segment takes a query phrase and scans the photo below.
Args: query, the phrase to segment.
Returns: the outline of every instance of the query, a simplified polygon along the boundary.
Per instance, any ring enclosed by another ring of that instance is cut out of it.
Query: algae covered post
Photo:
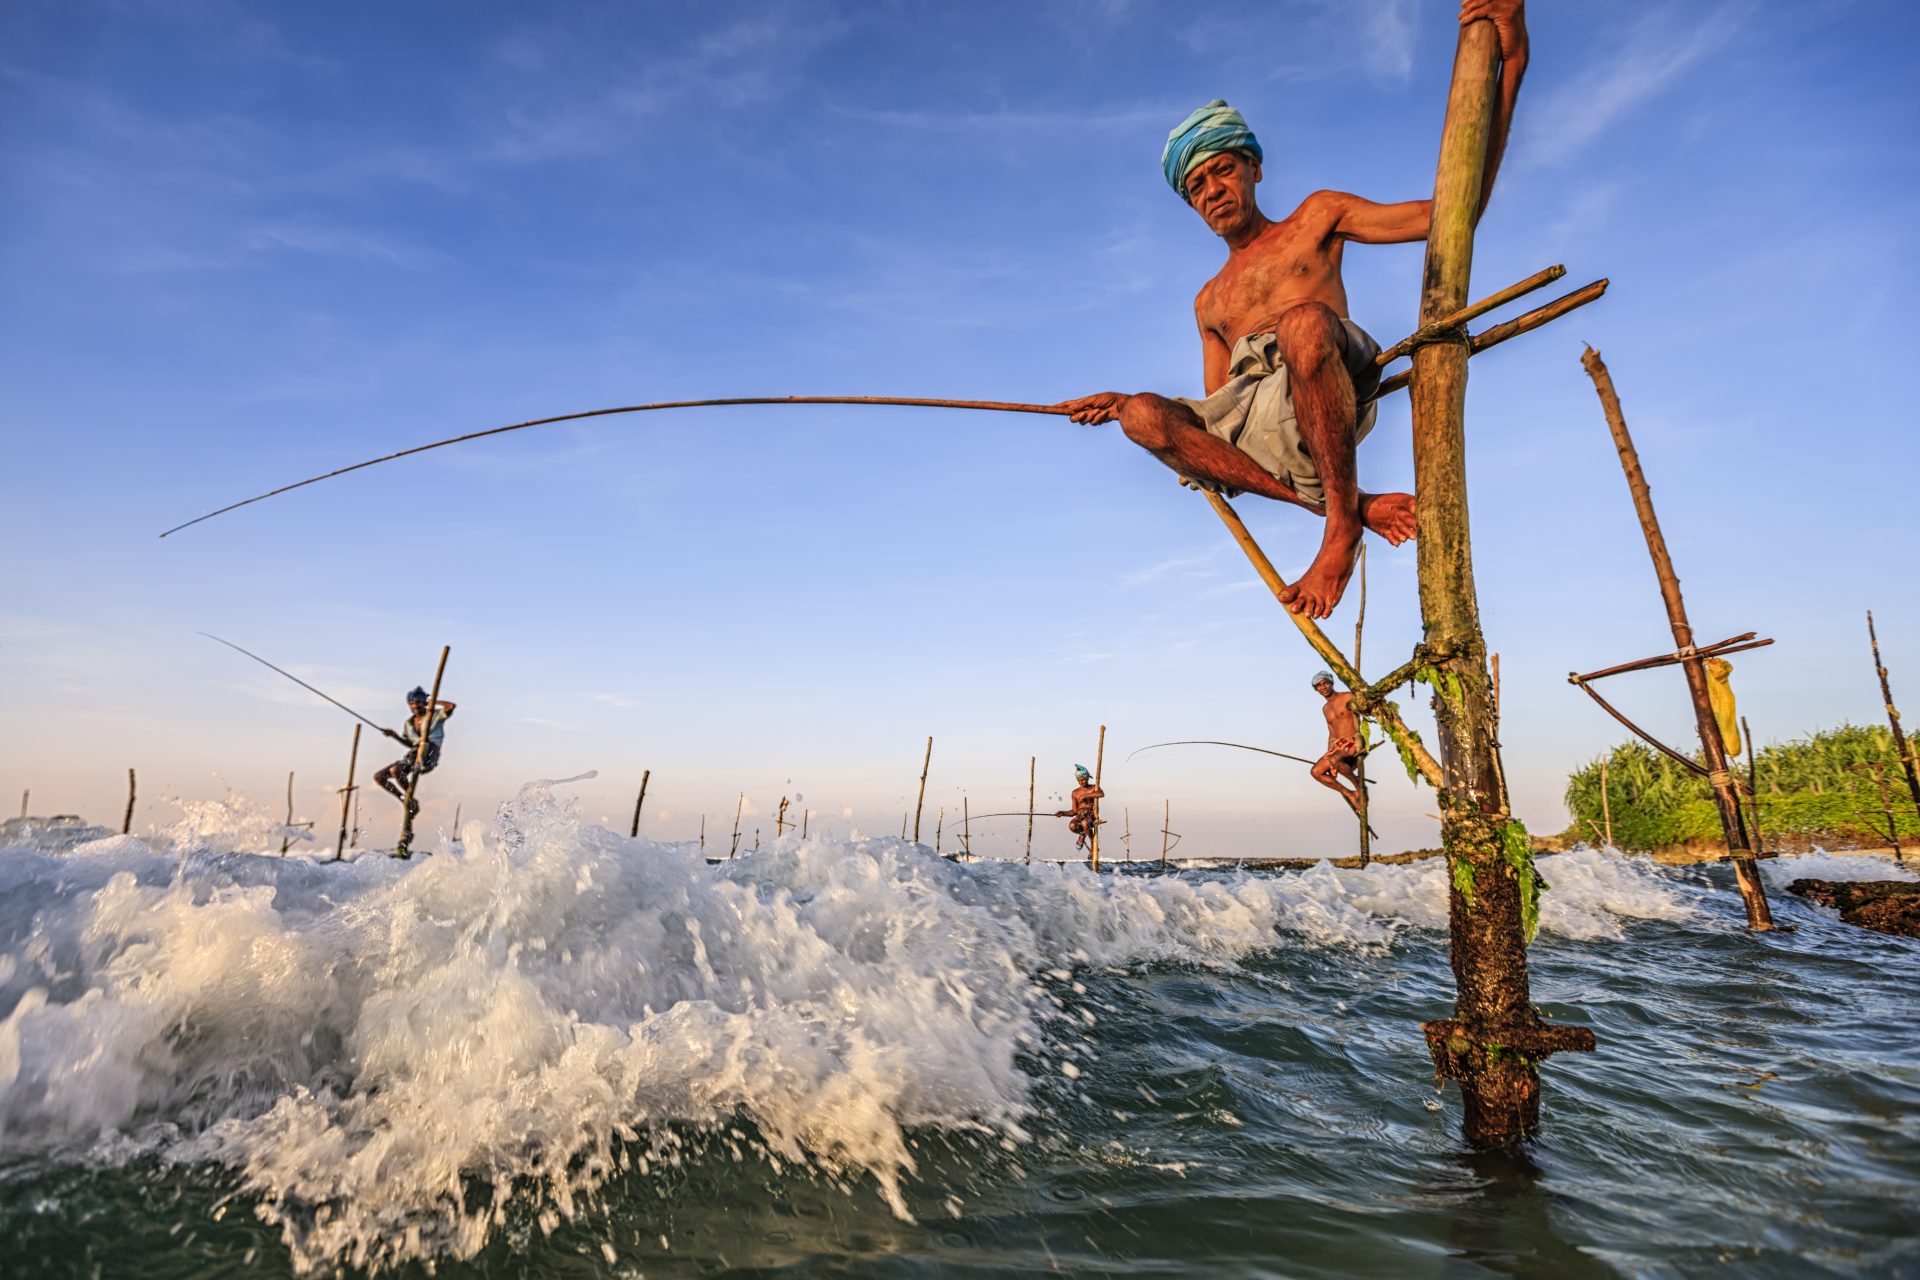
[[[1539,1126],[1539,1062],[1553,1052],[1594,1047],[1592,1031],[1546,1025],[1532,1004],[1526,950],[1536,924],[1540,887],[1528,834],[1511,816],[1494,731],[1489,674],[1473,576],[1465,461],[1465,400],[1468,347],[1457,339],[1427,343],[1414,350],[1411,390],[1420,599],[1438,735],[1442,837],[1449,869],[1450,958],[1458,990],[1453,1017],[1423,1024],[1437,1074],[1459,1084],[1464,1102],[1463,1133],[1474,1147],[1506,1146],[1525,1138]],[[1475,227],[1489,162],[1489,134],[1494,115],[1498,34],[1492,22],[1473,21],[1459,35],[1437,166],[1420,312],[1422,322],[1445,317],[1467,301]]]

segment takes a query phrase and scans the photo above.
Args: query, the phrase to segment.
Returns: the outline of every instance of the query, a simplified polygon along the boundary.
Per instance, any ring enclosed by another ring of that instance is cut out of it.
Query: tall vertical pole
[[[702,813],[700,821],[698,844],[700,851],[704,852],[705,844],[705,815]]]
[[[1655,571],[1693,706],[1710,783],[1750,928],[1760,932],[1774,927],[1765,892],[1750,845],[1721,730],[1711,704],[1705,660],[1697,654],[1678,579],[1650,495],[1650,489],[1628,430],[1614,383],[1598,352],[1589,347],[1581,359],[1596,388],[1626,477]]]
[[[355,722],[347,780],[341,794],[342,803],[340,827],[334,862],[342,860],[348,837],[350,809],[355,791],[354,779],[357,763],[357,754],[363,725]]]
[[[1916,767],[1915,755],[1905,735],[1890,691],[1888,671],[1882,663],[1872,615],[1869,609],[1867,619],[1875,667],[1899,762],[1904,772],[1916,810],[1920,813],[1920,768]]]
[[[414,766],[410,774],[403,802],[401,833],[394,850],[394,857],[409,858],[412,835],[414,800],[421,774],[421,769],[431,737],[434,713],[437,706],[445,668],[450,652],[450,646],[443,646],[428,703],[424,722],[416,744]]]
[[[729,859],[736,857],[739,845],[740,835],[740,824],[744,806],[744,792],[741,792],[737,802],[735,822],[733,828]]]
[[[1451,963],[1458,987],[1453,1018],[1423,1024],[1437,1075],[1457,1081],[1464,1100],[1463,1134],[1473,1147],[1499,1147],[1519,1142],[1538,1127],[1539,1061],[1557,1050],[1593,1047],[1591,1031],[1545,1025],[1531,1003],[1526,949],[1536,917],[1539,886],[1526,830],[1511,819],[1495,734],[1486,646],[1479,618],[1472,566],[1464,435],[1468,347],[1463,333],[1414,350],[1411,392],[1420,595],[1426,643],[1434,657],[1442,838],[1450,870],[1449,913]],[[1483,19],[1461,27],[1437,165],[1420,310],[1423,325],[1465,306],[1496,91],[1497,32]]]
[[[294,772],[290,771],[287,786],[287,812],[285,821],[283,825],[283,839],[280,855],[284,857],[290,846],[290,831],[293,823],[294,813]]]
[[[643,775],[639,790],[630,830],[630,838],[637,838],[639,829],[642,809],[650,777],[650,769],[643,770]]]
[[[1088,821],[1090,825],[1089,848],[1089,866],[1096,874],[1100,867],[1099,819],[1100,800],[1096,797],[1093,801]],[[1104,744],[1106,727],[1103,723],[1099,729],[1099,733],[1094,780],[1095,791],[1100,790],[1103,774]]]
[[[1160,863],[1163,873],[1166,868],[1168,859],[1168,841],[1170,833],[1170,798],[1163,802],[1163,842]]]
[[[1037,756],[1030,756],[1029,789],[1029,803],[1024,862],[1030,866],[1035,813],[1035,773]],[[25,811],[25,806],[23,801],[23,818]]]
[[[1743,715],[1740,722],[1746,745],[1748,769],[1748,805],[1752,818],[1752,831],[1754,850],[1757,857],[1769,856],[1765,852],[1759,804],[1757,755],[1747,718]]]
[[[970,801],[968,797],[963,795],[963,810],[962,849],[965,854],[971,857],[970,840]]]
[[[1131,863],[1130,828],[1130,809],[1123,805],[1123,848],[1125,852],[1125,861]]]
[[[356,789],[353,793],[353,817],[352,830],[349,841],[349,847],[357,848],[357,843],[361,828],[359,823],[360,811],[360,792]]]
[[[929,735],[919,783],[919,791],[914,812],[913,827],[913,839],[916,844],[920,841],[921,818],[924,801],[924,794],[929,770],[933,738]]]
[[[810,808],[803,808],[802,839],[808,838],[810,823]]]
[[[1370,865],[1371,833],[1369,818],[1370,795],[1366,772],[1366,754],[1362,751],[1355,762],[1356,807],[1358,822],[1359,864],[1363,869]],[[1363,542],[1358,559],[1359,595],[1351,660],[1356,671],[1361,670],[1363,633],[1367,601],[1366,547]]]
[[[23,790],[22,797],[20,817],[23,821],[28,817],[30,796],[30,789]]]
[[[1602,804],[1605,842],[1608,848],[1615,848],[1610,813],[1610,806],[1609,751],[1609,756],[1603,756],[1601,764]]]
[[[130,767],[128,771],[129,779],[129,792],[123,820],[122,834],[130,834],[131,822],[135,807],[137,788],[137,782],[135,770]]]

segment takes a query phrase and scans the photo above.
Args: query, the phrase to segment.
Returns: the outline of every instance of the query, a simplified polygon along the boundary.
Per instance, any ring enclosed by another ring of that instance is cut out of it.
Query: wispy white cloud
[[[1689,22],[1669,8],[1656,8],[1626,31],[1622,44],[1611,52],[1598,54],[1585,72],[1565,82],[1534,103],[1521,105],[1517,127],[1516,160],[1527,165],[1566,161],[1634,111],[1668,91],[1686,72],[1731,42],[1755,11],[1751,0],[1732,0]]]

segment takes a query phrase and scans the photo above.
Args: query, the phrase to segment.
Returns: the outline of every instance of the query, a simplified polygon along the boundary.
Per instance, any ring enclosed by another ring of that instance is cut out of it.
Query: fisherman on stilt
[[[1313,765],[1310,773],[1316,781],[1340,794],[1357,815],[1360,811],[1359,784],[1357,769],[1360,759],[1358,718],[1351,706],[1353,693],[1337,691],[1331,673],[1321,672],[1313,677],[1312,688],[1324,698],[1323,709],[1328,731],[1327,750]],[[1342,779],[1352,784],[1351,788],[1342,784]]]
[[[410,747],[406,755],[382,768],[375,775],[375,783],[398,800],[406,801],[405,787],[413,780],[418,745],[423,732],[428,740],[419,762],[420,774],[430,773],[437,767],[444,738],[444,723],[455,711],[455,704],[445,699],[436,701],[428,715],[429,694],[417,685],[407,696],[409,715],[401,731],[381,730],[387,736]],[[418,816],[420,806],[416,799],[410,808],[409,817]]]
[[[1277,223],[1260,211],[1253,190],[1262,178],[1263,149],[1239,112],[1218,99],[1194,112],[1170,134],[1162,158],[1165,179],[1228,245],[1227,262],[1196,298],[1195,311],[1203,348],[1204,400],[1109,392],[1064,402],[1056,407],[1089,426],[1117,420],[1126,435],[1187,480],[1230,496],[1243,491],[1299,505],[1326,518],[1321,547],[1309,569],[1281,595],[1288,608],[1314,618],[1326,618],[1339,602],[1353,571],[1363,528],[1399,545],[1415,536],[1415,498],[1405,493],[1369,494],[1357,487],[1355,449],[1374,425],[1379,345],[1350,318],[1341,270],[1345,243],[1417,243],[1430,234],[1432,200],[1379,204],[1345,192],[1316,191]],[[1529,51],[1521,0],[1465,0],[1459,21],[1492,20],[1500,35],[1502,71],[1481,200],[1484,209],[1504,147]]]
[[[1091,772],[1083,765],[1076,764],[1074,770],[1078,784],[1071,794],[1071,808],[1055,812],[1054,816],[1069,818],[1068,829],[1077,836],[1076,849],[1084,850],[1096,832],[1100,821],[1098,803],[1105,793],[1093,782]]]

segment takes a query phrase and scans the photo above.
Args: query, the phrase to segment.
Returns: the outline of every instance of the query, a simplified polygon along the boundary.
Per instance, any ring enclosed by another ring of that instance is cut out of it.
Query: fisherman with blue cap
[[[1227,245],[1227,263],[1201,290],[1194,306],[1203,345],[1204,399],[1108,392],[1056,405],[1082,424],[1118,421],[1126,435],[1192,484],[1230,495],[1245,491],[1301,506],[1326,518],[1321,548],[1309,568],[1282,596],[1290,610],[1322,619],[1339,603],[1354,568],[1362,532],[1368,528],[1397,546],[1415,534],[1415,497],[1404,493],[1368,494],[1358,488],[1354,450],[1374,424],[1379,345],[1350,319],[1341,268],[1346,243],[1384,244],[1423,241],[1430,230],[1431,200],[1381,204],[1339,191],[1315,191],[1279,222],[1266,217],[1254,199],[1267,155],[1240,112],[1218,98],[1193,112],[1169,134],[1162,156],[1164,179]],[[1480,203],[1485,210],[1529,55],[1522,0],[1464,0],[1459,21],[1489,20],[1498,29],[1502,69]]]
[[[417,686],[406,695],[409,713],[401,731],[381,730],[387,736],[410,747],[406,755],[379,770],[375,775],[375,783],[397,799],[406,801],[405,787],[414,779],[416,754],[422,733],[426,736],[426,746],[419,762],[419,773],[430,773],[437,767],[444,738],[444,723],[456,709],[453,702],[441,698],[433,704],[432,713],[428,714],[429,693],[423,688]],[[418,816],[419,805],[417,800],[412,803],[410,816]]]
[[[1068,829],[1077,836],[1076,848],[1084,850],[1099,826],[1098,803],[1104,796],[1104,791],[1094,783],[1091,773],[1084,765],[1076,764],[1074,770],[1078,784],[1071,795],[1071,808],[1055,812],[1054,817],[1069,818]]]

